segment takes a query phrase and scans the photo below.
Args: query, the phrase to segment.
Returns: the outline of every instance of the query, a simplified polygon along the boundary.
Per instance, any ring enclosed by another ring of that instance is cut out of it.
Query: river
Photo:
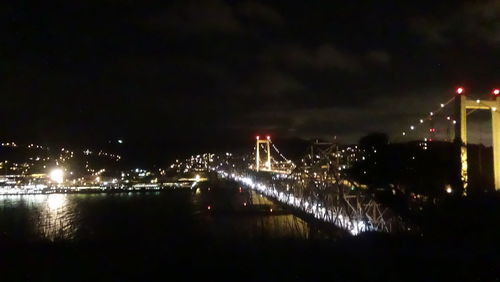
[[[248,190],[229,182],[199,184],[192,189],[180,188],[154,192],[139,192],[72,194],[22,195],[0,196],[0,239],[24,242],[41,241],[75,241],[86,240],[99,241],[150,242],[194,236],[208,238],[245,240],[267,238],[278,239],[282,238],[305,239],[320,236],[333,236],[328,232],[324,232],[314,224],[296,216],[288,210],[252,190]]]

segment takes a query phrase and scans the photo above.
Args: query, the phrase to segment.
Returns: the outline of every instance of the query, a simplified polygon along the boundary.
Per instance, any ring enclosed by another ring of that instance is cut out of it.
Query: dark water
[[[318,235],[318,229],[262,196],[229,183],[199,185],[193,189],[175,189],[158,192],[102,194],[65,194],[6,196],[0,197],[0,238],[19,241],[37,241],[41,240],[56,241],[73,241],[86,240],[139,242],[144,241],[150,242],[192,237],[211,237],[221,239],[284,238],[305,239],[310,237],[312,232]]]
[[[402,281],[498,281],[498,230],[490,228],[479,234],[469,231],[466,236],[458,236],[466,230],[441,236],[411,237],[393,234],[362,234],[358,236],[341,236],[324,226],[318,228],[316,222],[309,222],[295,216],[289,211],[254,193],[229,183],[202,185],[193,190],[183,189],[144,193],[86,194],[62,194],[27,196],[0,196],[0,281]],[[441,226],[450,222],[442,221]]]

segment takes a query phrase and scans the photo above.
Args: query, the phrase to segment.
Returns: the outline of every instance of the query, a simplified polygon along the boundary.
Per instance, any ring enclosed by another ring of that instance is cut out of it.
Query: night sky
[[[500,63],[500,1],[212,1],[100,1],[8,1],[0,5],[3,33],[0,46],[0,96],[0,139],[58,143],[98,144],[120,139],[131,144],[189,144],[189,149],[217,148],[225,137],[228,144],[252,139],[257,133],[289,138],[336,137],[342,142],[355,142],[366,133],[380,131],[394,134],[453,95],[454,88],[462,84],[474,96],[487,97],[492,87],[499,87]]]

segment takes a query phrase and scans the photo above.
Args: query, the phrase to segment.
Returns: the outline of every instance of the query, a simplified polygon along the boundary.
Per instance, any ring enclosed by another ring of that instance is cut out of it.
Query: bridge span
[[[315,142],[299,164],[294,164],[280,153],[268,137],[264,141],[257,138],[257,143],[252,157],[248,157],[222,167],[213,168],[221,177],[234,180],[269,197],[315,217],[320,220],[331,223],[355,235],[367,231],[377,231],[390,232],[408,230],[401,217],[395,214],[388,208],[378,203],[365,187],[349,179],[343,172],[338,160],[339,153],[337,144]],[[260,148],[267,156],[264,162],[260,159]],[[278,157],[273,157],[270,151],[273,146]]]

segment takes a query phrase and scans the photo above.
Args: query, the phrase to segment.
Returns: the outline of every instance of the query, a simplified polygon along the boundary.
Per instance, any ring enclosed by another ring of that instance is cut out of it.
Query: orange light
[[[500,93],[500,89],[494,88],[496,89],[493,89],[492,93],[496,96],[498,96]]]
[[[464,90],[464,88],[463,87],[459,87],[456,89],[456,93],[458,94],[462,94]]]

